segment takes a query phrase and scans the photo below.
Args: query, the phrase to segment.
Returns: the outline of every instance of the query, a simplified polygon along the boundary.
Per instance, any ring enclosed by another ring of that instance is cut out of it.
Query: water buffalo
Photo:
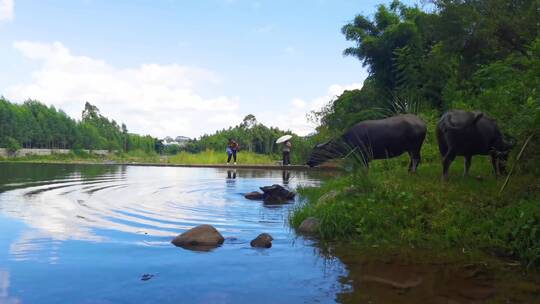
[[[326,143],[317,145],[313,150],[307,163],[311,167],[316,166],[327,160],[347,156],[351,151],[358,152],[367,167],[370,160],[396,157],[408,151],[410,157],[409,172],[415,172],[420,161],[420,152],[426,133],[426,125],[421,119],[414,115],[410,114],[403,114],[383,119],[362,121],[356,124],[349,129],[341,136]]]
[[[505,163],[511,150],[516,143],[513,139],[506,141],[499,130],[495,121],[481,112],[468,112],[460,110],[451,110],[443,115],[437,124],[436,133],[443,166],[443,179],[448,180],[448,171],[451,163],[457,155],[465,157],[465,164],[464,175],[467,175],[471,164],[472,155],[490,155],[493,168],[496,175],[505,173]]]

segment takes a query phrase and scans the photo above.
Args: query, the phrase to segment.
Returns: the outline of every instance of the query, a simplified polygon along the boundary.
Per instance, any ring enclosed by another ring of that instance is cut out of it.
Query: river
[[[321,258],[313,241],[298,237],[287,227],[287,217],[292,204],[273,206],[244,199],[243,193],[257,190],[261,186],[284,182],[282,172],[257,170],[86,165],[20,164],[0,164],[0,302],[15,303],[290,303],[332,302],[341,287],[337,279],[345,270],[340,263]],[[212,224],[227,239],[222,246],[210,252],[202,253],[175,247],[169,242],[174,236],[199,224]],[[302,185],[317,185],[321,175],[292,171],[287,184],[292,188]],[[270,233],[275,239],[271,249],[252,249],[248,242],[262,232]],[[151,275],[151,280],[141,280],[144,274]]]
[[[505,272],[482,261],[464,263],[425,259],[416,255],[380,255],[349,246],[323,246],[311,239],[296,235],[287,224],[287,216],[299,201],[281,205],[266,205],[262,202],[245,200],[243,194],[267,185],[281,184],[291,188],[317,185],[332,176],[322,172],[294,172],[284,175],[282,171],[264,170],[127,166],[115,165],[79,165],[0,163],[0,303],[301,303],[478,303],[482,302],[519,303],[535,303],[540,293],[537,277],[533,279],[521,275],[520,268],[507,262]],[[170,242],[176,235],[200,224],[210,224],[217,228],[226,239],[223,245],[208,252],[191,251],[173,246]],[[271,249],[252,249],[249,242],[262,232],[271,234],[274,240]]]

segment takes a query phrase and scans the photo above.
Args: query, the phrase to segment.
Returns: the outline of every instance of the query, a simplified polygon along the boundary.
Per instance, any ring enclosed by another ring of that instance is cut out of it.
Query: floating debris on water
[[[156,275],[154,274],[143,274],[141,278],[142,281],[147,281],[151,279]]]

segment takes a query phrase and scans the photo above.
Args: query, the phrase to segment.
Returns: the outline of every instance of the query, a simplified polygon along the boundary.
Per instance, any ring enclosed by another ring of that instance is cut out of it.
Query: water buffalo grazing
[[[444,114],[438,122],[436,132],[440,153],[442,158],[443,172],[443,179],[448,181],[448,171],[451,163],[457,155],[465,157],[465,164],[464,175],[467,175],[471,164],[472,155],[490,155],[494,171],[496,176],[505,173],[505,163],[511,150],[515,144],[515,140],[510,139],[506,141],[499,130],[495,121],[481,112],[468,112],[460,110],[452,110]]]
[[[317,145],[313,150],[307,163],[311,167],[316,166],[330,159],[341,158],[353,153],[358,153],[366,166],[367,166],[370,160],[377,159],[383,159],[396,157],[407,151],[410,157],[409,172],[415,172],[420,161],[420,152],[426,133],[426,125],[421,119],[414,115],[410,114],[403,114],[383,119],[362,121],[356,124],[349,129],[341,136],[326,143]]]

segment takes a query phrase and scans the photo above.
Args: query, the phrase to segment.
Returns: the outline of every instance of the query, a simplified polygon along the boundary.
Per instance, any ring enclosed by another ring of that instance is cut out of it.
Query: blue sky
[[[379,1],[281,1],[219,0],[197,1],[162,0],[146,1],[138,0],[0,0],[0,94],[15,102],[33,98],[61,108],[78,119],[85,101],[96,104],[105,115],[127,124],[129,131],[157,136],[176,135],[197,136],[239,123],[244,115],[252,113],[263,123],[305,134],[314,128],[305,120],[305,113],[318,108],[345,89],[360,87],[367,73],[356,58],[342,56],[342,50],[351,45],[340,32],[341,27],[359,13],[373,15]]]

